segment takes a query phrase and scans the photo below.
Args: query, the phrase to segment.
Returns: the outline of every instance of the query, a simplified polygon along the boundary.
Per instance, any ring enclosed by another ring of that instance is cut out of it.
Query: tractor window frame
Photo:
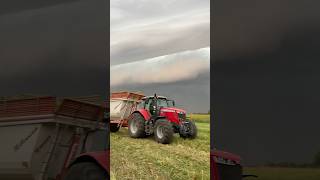
[[[149,97],[148,99],[145,99],[144,102],[144,108],[147,109],[149,108],[151,102]]]
[[[157,106],[160,107],[170,107],[168,103],[167,99],[163,98],[158,98],[157,101]],[[165,102],[166,106],[160,106],[165,104],[163,104]],[[162,104],[159,103],[161,102]]]
[[[145,108],[145,101],[141,101],[137,103],[137,109],[141,109]]]
[[[168,108],[169,107],[175,107],[175,101],[170,99],[167,99]],[[170,103],[169,102],[171,102],[171,106]]]

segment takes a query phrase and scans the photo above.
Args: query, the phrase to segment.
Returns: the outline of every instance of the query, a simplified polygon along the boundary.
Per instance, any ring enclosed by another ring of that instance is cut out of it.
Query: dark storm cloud
[[[27,0],[29,1],[21,0],[2,0],[0,3],[0,15],[12,13],[17,13],[22,11],[31,10],[42,8],[55,5],[62,4],[72,1],[80,1],[78,0],[52,0],[48,1],[38,0]]]
[[[17,12],[13,11],[0,16],[0,67],[1,95],[10,95],[24,93],[43,94],[66,95],[71,95],[106,94],[108,69],[106,53],[107,43],[107,25],[106,2],[99,0],[91,1],[83,0],[81,1],[68,1],[61,3],[45,5],[40,8],[27,8]]]
[[[189,50],[193,50],[210,46],[209,38],[210,36],[210,28],[209,9],[205,9],[205,10],[182,14],[177,17],[173,16],[162,19],[149,22],[150,20],[141,25],[137,24],[135,27],[129,28],[124,28],[124,30],[115,30],[115,32],[111,32],[111,37],[110,48],[111,52],[110,56],[112,65],[126,63],[164,55]]]
[[[215,111],[214,131],[215,147],[240,154],[246,164],[262,164],[268,162],[279,162],[283,161],[294,162],[311,162],[315,153],[320,150],[320,146],[317,142],[320,136],[319,129],[319,114],[317,108],[320,101],[319,91],[320,87],[318,83],[320,76],[319,50],[320,44],[320,31],[318,7],[319,1],[311,1],[300,3],[296,1],[267,1],[263,2],[249,1],[215,1],[213,15],[215,19],[214,25],[213,56],[215,63],[212,70],[213,74],[213,86],[211,94],[213,99],[213,107]]]
[[[122,1],[120,0],[111,0],[111,32],[110,51],[111,65],[115,65],[132,62],[178,52],[197,49],[207,47],[210,45],[209,39],[210,35],[210,14],[209,7],[210,1],[206,0],[199,1],[197,0],[177,1],[167,0],[163,1],[157,0],[153,1],[137,0]]]
[[[110,43],[111,77],[111,86],[113,91],[120,90],[130,90],[135,91],[139,90],[151,95],[155,92],[162,95],[175,98],[180,106],[185,107],[191,112],[208,112],[209,108],[209,77],[203,78],[203,74],[209,74],[210,52],[210,21],[209,0],[188,0],[184,1],[166,0],[156,0],[152,1],[140,0],[111,0],[111,39]]]

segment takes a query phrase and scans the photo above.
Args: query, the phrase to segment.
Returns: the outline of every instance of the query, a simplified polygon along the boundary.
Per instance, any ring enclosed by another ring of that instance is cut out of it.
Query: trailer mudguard
[[[109,151],[102,151],[100,152],[91,152],[82,154],[78,157],[76,159],[69,167],[76,163],[83,162],[94,162],[101,166],[109,175],[110,164]]]

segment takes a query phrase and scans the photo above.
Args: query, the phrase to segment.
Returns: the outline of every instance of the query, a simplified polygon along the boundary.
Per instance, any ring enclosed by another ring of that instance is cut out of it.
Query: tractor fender
[[[109,155],[109,151],[102,151],[100,152],[91,152],[82,154],[75,159],[69,166],[70,167],[74,164],[82,162],[91,162],[95,163],[105,170],[108,174],[110,174],[109,170],[110,166]]]
[[[160,119],[168,119],[164,116],[159,116],[154,120],[156,121]]]
[[[131,114],[137,113],[141,114],[144,118],[145,120],[149,120],[151,116],[151,115],[147,110],[143,109],[140,109],[135,111]]]

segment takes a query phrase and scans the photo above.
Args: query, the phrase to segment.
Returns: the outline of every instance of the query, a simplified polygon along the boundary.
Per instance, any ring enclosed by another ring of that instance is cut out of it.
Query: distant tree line
[[[320,150],[314,157],[314,159],[312,163],[301,163],[285,162],[281,162],[275,163],[271,162],[266,164],[266,166],[271,167],[282,167],[299,168],[311,168],[309,167],[316,168],[314,167],[320,168]]]

